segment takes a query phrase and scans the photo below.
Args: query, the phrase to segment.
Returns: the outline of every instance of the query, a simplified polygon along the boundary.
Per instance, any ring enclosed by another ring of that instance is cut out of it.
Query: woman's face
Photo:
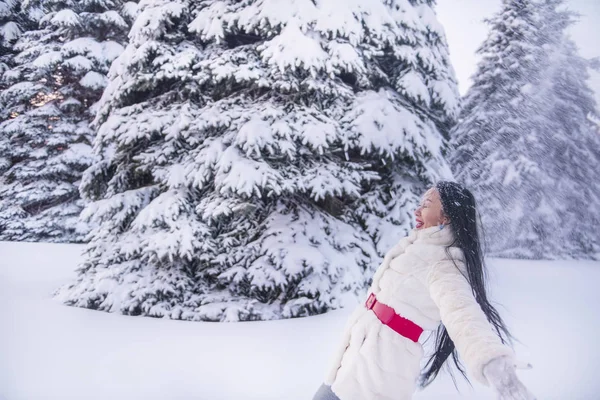
[[[448,218],[443,215],[441,202],[439,193],[435,188],[431,188],[424,194],[419,207],[415,210],[416,222],[417,220],[416,229],[424,229],[444,223],[445,224],[449,222]]]

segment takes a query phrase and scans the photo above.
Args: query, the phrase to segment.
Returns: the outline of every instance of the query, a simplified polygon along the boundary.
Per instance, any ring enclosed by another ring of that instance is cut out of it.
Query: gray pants
[[[331,389],[331,387],[327,385],[323,384],[318,390],[315,394],[312,400],[340,400],[334,393]]]

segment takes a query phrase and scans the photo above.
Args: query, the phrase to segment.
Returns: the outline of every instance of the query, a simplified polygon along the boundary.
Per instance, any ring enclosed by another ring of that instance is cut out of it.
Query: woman
[[[530,400],[534,398],[518,379],[515,372],[516,363],[512,349],[505,344],[510,335],[497,312],[488,301],[485,290],[483,259],[477,227],[474,195],[456,183],[442,181],[427,191],[415,213],[417,223],[416,228],[389,251],[374,276],[365,304],[358,307],[348,320],[344,336],[329,373],[313,400],[400,400],[411,399],[420,376],[422,386],[426,386],[434,380],[445,361],[451,355],[463,376],[463,370],[457,360],[457,351],[465,363],[469,374],[478,381],[493,388],[501,399]],[[419,340],[422,331],[437,329],[436,348],[422,374],[419,367],[424,353]]]

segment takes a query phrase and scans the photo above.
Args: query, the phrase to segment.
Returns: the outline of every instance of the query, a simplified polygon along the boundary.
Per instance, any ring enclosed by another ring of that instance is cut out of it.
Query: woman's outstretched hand
[[[507,356],[501,356],[493,359],[483,367],[483,373],[490,384],[495,390],[498,395],[498,400],[536,400],[535,396],[528,390],[518,378],[516,374],[516,367]]]

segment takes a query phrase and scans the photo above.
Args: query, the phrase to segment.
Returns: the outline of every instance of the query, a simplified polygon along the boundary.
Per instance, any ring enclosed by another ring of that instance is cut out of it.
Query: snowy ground
[[[219,400],[310,400],[320,381],[349,311],[344,310],[309,318],[282,321],[227,324],[184,322],[115,315],[63,306],[50,298],[51,291],[72,277],[81,246],[0,242],[0,400],[129,400],[176,399]],[[600,398],[600,382],[596,376],[600,366],[600,312],[600,263],[491,260],[494,297],[505,306],[500,309],[522,344],[517,346],[518,355],[534,364],[534,370],[519,373],[523,380],[542,399],[594,400]],[[461,382],[459,394],[445,374],[433,386],[418,394],[415,399],[493,399],[488,389],[475,385],[473,390]]]

